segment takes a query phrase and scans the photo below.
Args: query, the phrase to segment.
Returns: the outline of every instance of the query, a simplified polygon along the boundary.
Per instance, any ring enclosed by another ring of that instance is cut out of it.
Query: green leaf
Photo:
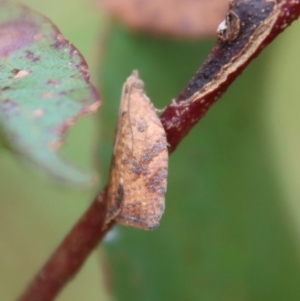
[[[57,28],[47,19],[24,6],[10,4],[12,2],[0,1],[1,8],[0,13],[0,128],[11,148],[30,159],[52,175],[66,182],[85,185],[91,182],[93,177],[91,173],[82,171],[62,159],[56,152],[63,141],[66,132],[81,116],[94,112],[100,105],[100,100],[97,92],[90,82],[86,62],[76,48],[64,38]]]
[[[143,301],[157,300],[203,300],[207,301],[234,300],[263,301],[300,300],[300,291],[298,280],[300,275],[298,250],[288,221],[283,211],[285,199],[277,178],[278,169],[274,161],[273,152],[264,128],[264,117],[261,113],[264,92],[263,77],[267,75],[266,60],[268,55],[265,51],[244,73],[192,131],[170,157],[166,210],[158,229],[150,232],[119,226],[115,228],[115,238],[106,244],[107,254],[112,271],[113,290],[118,300]],[[103,94],[109,108],[105,108],[103,124],[108,125],[116,114],[122,82],[132,69],[138,69],[146,87],[146,92],[157,107],[163,107],[178,94],[207,55],[212,42],[183,42],[138,35],[134,34],[114,25],[110,30],[110,37],[107,41],[105,60],[102,65],[101,75]]]

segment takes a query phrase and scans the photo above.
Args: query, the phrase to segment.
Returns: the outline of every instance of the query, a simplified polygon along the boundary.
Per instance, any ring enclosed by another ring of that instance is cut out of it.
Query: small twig
[[[182,92],[166,109],[162,115],[161,119],[166,131],[168,140],[170,154],[191,129],[205,114],[210,107],[226,90],[235,79],[246,67],[278,34],[300,16],[300,0],[239,0],[233,1],[231,0],[225,30],[229,30],[221,35],[226,38],[220,38],[207,60]],[[104,236],[112,224],[104,230],[102,229],[106,208],[105,188],[100,195],[94,201],[90,207],[68,235],[23,294],[17,301],[51,301],[77,272],[88,256]]]
[[[161,116],[161,120],[167,134],[167,140],[170,146],[168,150],[173,151],[192,128],[206,113],[211,106],[227,89],[231,84],[243,71],[248,65],[273,39],[296,19],[300,16],[300,1],[298,0],[231,0],[229,10],[227,16],[228,21],[225,30],[235,34],[231,40],[232,34],[222,35],[230,38],[224,39],[220,38],[206,61],[177,98],[169,105]],[[232,22],[233,18],[238,19],[239,28],[237,28],[237,21]]]
[[[93,202],[85,213],[69,233],[64,240],[35,278],[23,294],[17,301],[52,301],[70,279],[77,273],[86,259],[106,233],[111,227],[113,223],[110,224],[106,229],[102,231],[103,224],[106,212],[106,204],[105,199],[106,189],[104,189],[98,197]]]

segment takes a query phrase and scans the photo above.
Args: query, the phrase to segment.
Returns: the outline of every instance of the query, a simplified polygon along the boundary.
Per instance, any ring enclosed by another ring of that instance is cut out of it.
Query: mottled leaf
[[[124,0],[98,0],[100,7],[108,12],[113,16],[122,20],[128,26],[136,30],[146,31],[158,34],[174,36],[196,38],[216,35],[216,31],[219,23],[224,19],[225,13],[228,6],[228,0],[176,0],[134,0],[130,1]]]
[[[86,184],[90,182],[92,178],[91,174],[79,170],[61,159],[56,152],[62,142],[66,132],[81,116],[95,111],[100,105],[100,99],[95,89],[90,83],[86,62],[76,48],[64,38],[57,28],[47,19],[24,6],[11,4],[11,2],[0,0],[0,128],[11,148],[32,160],[49,173],[63,180],[71,183]]]

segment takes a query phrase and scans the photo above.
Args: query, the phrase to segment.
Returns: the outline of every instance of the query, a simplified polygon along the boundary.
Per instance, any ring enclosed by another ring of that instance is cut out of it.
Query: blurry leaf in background
[[[197,0],[199,1],[191,0],[130,0],[132,1],[124,0],[96,0],[101,8],[109,13],[110,15],[119,19],[130,28],[140,31],[145,31],[150,33],[187,38],[195,38],[211,36],[215,35],[219,23],[223,20],[228,7],[228,0]]]
[[[56,152],[63,141],[64,136],[69,127],[75,123],[79,117],[89,113],[95,112],[100,105],[100,99],[96,89],[89,83],[89,76],[86,63],[76,48],[64,38],[49,20],[23,6],[1,2],[0,21],[0,34],[1,38],[0,45],[1,93],[0,118],[1,130],[13,149],[30,159],[52,175],[64,181],[75,184],[88,185],[92,180],[92,175],[78,170],[59,157]]]
[[[42,266],[70,229],[85,210],[96,194],[95,188],[82,191],[66,189],[36,169],[24,167],[12,152],[5,152],[0,149],[0,181],[1,185],[0,194],[1,205],[0,218],[0,300],[15,300],[38,270]],[[60,0],[45,1],[35,0],[24,0],[23,3],[48,17],[61,31],[83,54],[92,70],[96,70],[95,59],[95,47],[101,22],[99,14],[87,0],[65,0],[63,4]],[[80,119],[69,132],[66,141],[62,147],[62,151],[65,157],[71,158],[73,162],[90,169],[95,167],[95,146],[99,128],[96,124],[96,117],[95,114]],[[82,301],[107,300],[106,292],[102,285],[102,276],[100,268],[99,255],[95,252],[84,266],[77,277],[71,282],[57,299],[57,301]],[[91,80],[96,83],[95,78]]]
[[[113,292],[118,300],[160,300],[265,301],[300,300],[300,271],[298,251],[287,211],[283,210],[285,205],[285,195],[278,180],[278,170],[265,126],[264,104],[265,86],[269,64],[277,64],[277,57],[271,62],[267,59],[273,49],[271,47],[255,60],[225,95],[181,144],[170,158],[170,163],[166,209],[159,228],[151,233],[119,226],[114,230],[117,235],[106,244],[108,262],[112,269]],[[105,101],[102,114],[102,124],[107,126],[101,146],[106,148],[102,151],[103,161],[109,162],[108,152],[112,119],[116,117],[122,83],[132,69],[138,69],[145,83],[146,92],[157,107],[163,107],[179,93],[207,55],[213,43],[206,41],[189,43],[156,38],[131,33],[112,23],[102,64],[100,83]]]
[[[265,79],[264,92],[264,96],[266,100],[263,107],[265,116],[265,126],[267,130],[267,138],[270,145],[269,151],[274,159],[274,165],[277,171],[276,176],[285,197],[283,206],[287,209],[291,218],[290,222],[297,236],[297,245],[300,241],[300,159],[299,155],[300,151],[300,136],[299,132],[300,126],[299,118],[300,114],[300,87],[299,83],[300,71],[300,61],[299,57],[300,49],[300,43],[298,38],[300,27],[300,22],[298,21],[274,43],[273,50],[268,58],[268,66],[267,64],[268,75]]]

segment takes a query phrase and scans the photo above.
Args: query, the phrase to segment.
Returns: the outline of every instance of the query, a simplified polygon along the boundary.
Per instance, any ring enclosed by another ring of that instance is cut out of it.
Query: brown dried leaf
[[[108,190],[108,207],[106,221],[106,225],[113,219],[124,225],[129,225],[147,230],[156,228],[164,211],[164,203],[167,181],[168,154],[166,137],[164,129],[150,100],[143,91],[144,83],[140,80],[136,71],[134,71],[124,84],[120,107],[116,138],[115,142],[113,159]]]
[[[215,36],[218,25],[224,18],[228,5],[228,0],[139,0],[97,0],[101,8],[107,11],[113,16],[120,19],[129,27],[135,30],[144,31],[179,37],[187,37],[194,38],[211,36]]]

